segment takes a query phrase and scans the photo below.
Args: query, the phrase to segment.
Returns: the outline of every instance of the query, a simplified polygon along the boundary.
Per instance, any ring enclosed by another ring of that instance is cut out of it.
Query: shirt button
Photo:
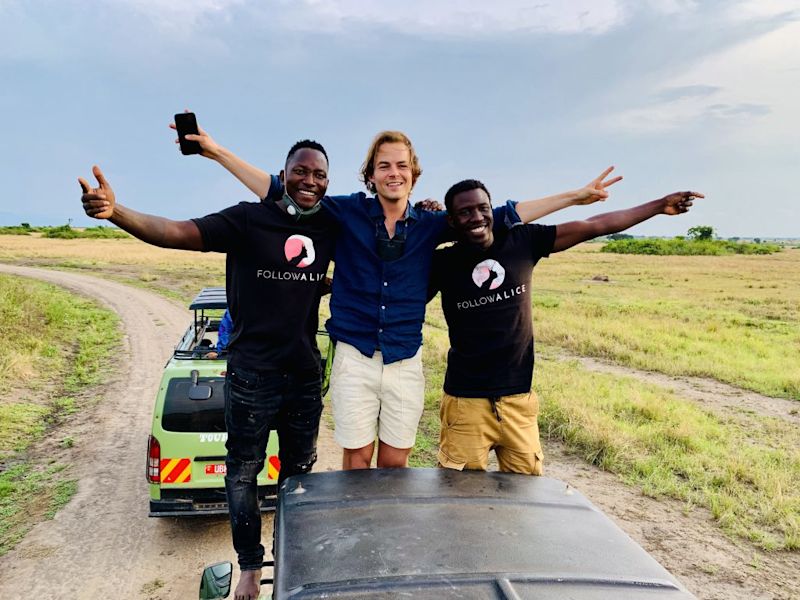
[[[379,328],[379,333],[383,333],[383,329],[381,328]]]
[[[383,284],[384,286],[388,286],[388,282],[385,282],[384,280]]]
[[[382,305],[381,308],[383,310],[385,310],[386,306],[385,308],[385,305]]]

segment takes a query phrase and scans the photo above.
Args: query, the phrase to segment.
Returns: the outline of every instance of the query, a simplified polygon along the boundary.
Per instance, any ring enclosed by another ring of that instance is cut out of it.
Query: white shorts
[[[356,449],[364,447],[374,442],[376,434],[382,442],[399,449],[413,448],[415,442],[416,432],[424,405],[424,380],[421,357],[421,349],[411,358],[384,365],[379,350],[370,359],[348,343],[338,342],[332,367],[330,389],[335,429],[334,437],[337,443],[346,449]]]

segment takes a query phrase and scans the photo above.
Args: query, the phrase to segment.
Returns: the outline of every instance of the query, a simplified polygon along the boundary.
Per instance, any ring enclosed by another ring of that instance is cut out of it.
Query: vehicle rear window
[[[189,390],[192,384],[190,378],[173,378],[168,384],[162,417],[162,426],[165,430],[179,432],[225,432],[224,413],[224,378],[201,378],[197,381],[199,385],[209,385],[212,389],[211,397],[206,400],[190,400],[189,395]]]

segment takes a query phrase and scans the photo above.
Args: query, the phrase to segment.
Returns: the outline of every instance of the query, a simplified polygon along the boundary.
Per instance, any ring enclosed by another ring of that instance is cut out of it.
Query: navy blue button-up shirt
[[[414,356],[422,343],[422,330],[433,250],[442,242],[451,240],[453,234],[447,222],[445,212],[418,211],[409,203],[404,220],[397,221],[394,239],[405,239],[402,255],[394,260],[382,260],[378,253],[378,238],[388,239],[383,210],[380,201],[361,192],[347,196],[325,197],[323,204],[342,225],[334,256],[335,272],[330,303],[331,317],[325,325],[332,338],[352,345],[366,356],[372,356],[376,350],[381,350],[383,362],[387,364]],[[496,226],[506,226],[519,220],[512,203],[494,210]]]

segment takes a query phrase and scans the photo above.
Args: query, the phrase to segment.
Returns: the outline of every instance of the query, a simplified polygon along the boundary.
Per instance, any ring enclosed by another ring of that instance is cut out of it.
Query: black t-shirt
[[[297,221],[285,213],[274,203],[255,203],[243,202],[217,213],[193,220],[201,231],[205,251],[227,252],[226,269],[226,284],[228,307],[234,324],[229,343],[229,364],[256,370],[278,369],[301,370],[319,367],[319,358],[316,337],[321,286],[332,256],[338,226],[327,211],[321,210],[309,218]]]
[[[485,251],[462,241],[435,252],[431,278],[432,292],[441,291],[443,311],[449,328],[450,348],[444,387],[445,392],[453,396],[482,398],[524,393],[531,389],[534,357],[530,286],[533,268],[540,258],[548,256],[553,249],[557,227],[532,224],[515,226],[506,231],[496,231],[494,244]]]

